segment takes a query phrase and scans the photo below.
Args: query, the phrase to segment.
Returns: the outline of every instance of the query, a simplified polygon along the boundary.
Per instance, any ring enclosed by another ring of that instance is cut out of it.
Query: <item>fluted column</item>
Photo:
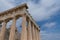
[[[35,38],[36,40],[40,40],[40,34],[39,30],[35,27]]]
[[[34,24],[32,24],[32,39],[35,40],[36,40],[35,37],[35,33]]]
[[[40,31],[38,31],[38,40],[40,40]]]
[[[31,26],[31,22],[32,21],[28,20],[28,33],[27,31],[28,35],[28,39],[26,40],[32,40],[32,31]]]
[[[36,36],[37,40],[38,40],[38,29],[36,27]]]
[[[37,40],[37,36],[36,33],[37,35],[36,31],[36,27],[34,25],[35,33],[35,40]]]
[[[0,36],[0,40],[4,40],[5,36],[6,28],[6,22],[4,21],[2,26]]]
[[[13,18],[13,22],[11,26],[10,33],[9,40],[15,40],[15,34],[16,24],[16,20],[17,19]]]
[[[21,40],[27,40],[27,31],[26,27],[27,29],[26,22],[26,15],[23,15],[22,18],[23,18],[22,23],[22,27],[21,36]]]

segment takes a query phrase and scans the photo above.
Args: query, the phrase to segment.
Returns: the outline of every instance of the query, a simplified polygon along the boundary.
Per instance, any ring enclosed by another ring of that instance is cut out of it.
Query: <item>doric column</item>
[[[37,40],[37,36],[36,27],[36,25],[34,29],[35,29],[35,40]]]
[[[16,20],[17,19],[13,18],[13,22],[11,26],[10,33],[9,40],[15,40],[15,34],[16,24]]]
[[[1,30],[0,36],[0,40],[4,40],[5,36],[6,28],[6,22],[4,20],[3,23]]]
[[[35,40],[36,40],[35,37],[35,33],[34,24],[32,24],[32,39]]]
[[[22,23],[22,27],[21,36],[21,40],[27,40],[27,31],[26,20],[26,15],[23,15],[22,18],[23,18]]]
[[[27,40],[32,40],[32,31],[31,26],[31,22],[32,21],[28,20],[28,30],[27,34],[28,32],[28,36]]]
[[[36,36],[37,40],[38,40],[38,29],[36,27]]]
[[[38,40],[40,40],[40,31],[38,31]]]
[[[35,26],[35,38],[36,40],[40,40],[40,35],[39,31]]]

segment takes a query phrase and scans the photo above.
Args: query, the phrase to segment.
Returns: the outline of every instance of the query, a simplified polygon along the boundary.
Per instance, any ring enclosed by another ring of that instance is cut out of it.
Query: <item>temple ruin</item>
[[[20,5],[16,7],[5,11],[0,13],[0,40],[40,40],[40,29],[38,25],[36,23],[32,17],[29,13],[27,9],[28,9],[28,8],[27,4],[24,4]],[[16,26],[16,20],[20,18],[22,18],[22,22],[21,27],[20,25],[21,30],[19,33]],[[9,23],[10,19],[11,20],[13,21],[11,26],[9,26],[11,27],[7,29],[6,26],[8,21]]]

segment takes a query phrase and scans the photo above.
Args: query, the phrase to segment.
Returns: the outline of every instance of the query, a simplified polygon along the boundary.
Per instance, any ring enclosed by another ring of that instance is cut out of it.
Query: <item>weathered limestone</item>
[[[35,40],[36,40],[35,37],[35,35],[34,24],[32,24],[32,31],[33,35],[32,33],[32,39]]]
[[[40,40],[40,29],[38,32],[38,40]]]
[[[26,15],[23,15],[22,18],[23,18],[22,25],[21,37],[21,40],[27,40],[27,32],[26,21]]]
[[[35,40],[37,40],[37,30],[35,26],[34,25],[35,35]]]
[[[3,37],[5,37],[6,25],[6,21],[3,21],[3,24],[1,30],[0,36],[0,40],[4,40],[5,38]]]
[[[26,4],[22,4],[24,5],[18,6],[16,7],[6,11],[0,13],[0,22],[4,22],[3,23],[0,34],[0,40],[6,40],[5,38],[6,34],[5,36],[6,29],[7,31],[6,25],[8,21],[12,20],[13,22],[9,30],[10,30],[9,33],[10,34],[6,33],[10,36],[9,37],[7,40],[40,40],[40,34],[39,36],[40,32],[40,28],[39,27],[35,22],[29,13],[28,14],[27,8],[28,8]],[[15,30],[17,30],[16,27],[16,20],[20,17],[22,17],[22,29],[20,33]],[[16,37],[15,38],[16,34],[16,33],[21,35],[19,37],[21,39],[18,39],[18,36]]]
[[[26,40],[32,40],[32,31],[31,26],[31,22],[32,21],[28,20],[28,31],[27,29],[28,33],[27,31],[28,37],[28,39]]]
[[[13,18],[13,21],[10,32],[9,40],[15,40],[15,35],[16,23],[16,18]]]
[[[38,40],[38,30],[36,28],[36,36],[37,40]]]

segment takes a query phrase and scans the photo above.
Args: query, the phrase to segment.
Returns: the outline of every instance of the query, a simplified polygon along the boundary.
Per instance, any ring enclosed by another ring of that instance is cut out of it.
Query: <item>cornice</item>
[[[24,8],[28,9],[28,7],[26,3],[19,5],[13,8],[7,10],[3,12],[0,12],[0,15],[3,15],[14,11],[20,9]]]

